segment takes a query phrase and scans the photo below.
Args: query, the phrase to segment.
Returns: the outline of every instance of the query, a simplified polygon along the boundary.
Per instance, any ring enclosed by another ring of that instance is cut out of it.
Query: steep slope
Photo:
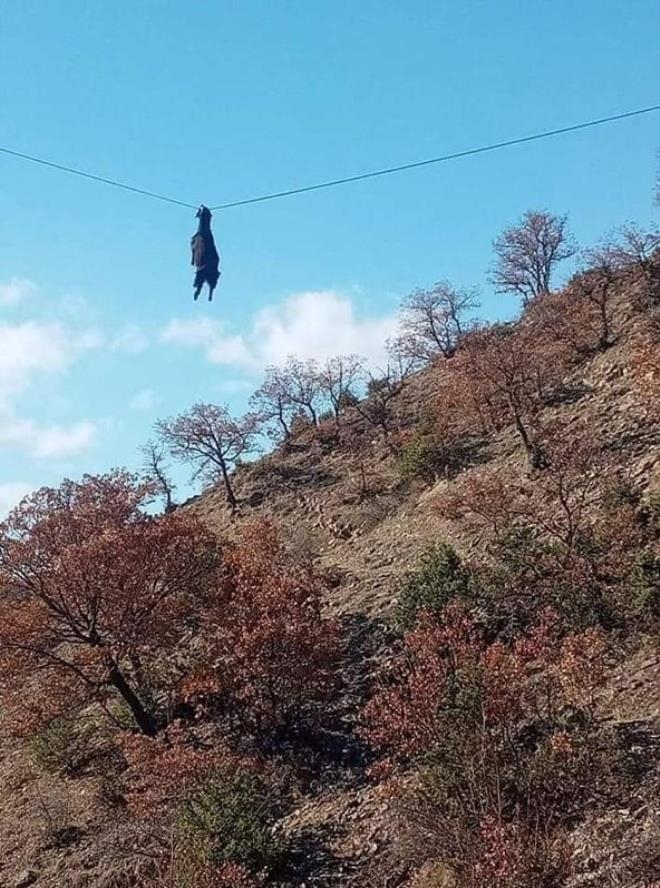
[[[353,635],[353,657],[359,658],[359,669],[346,665],[347,725],[351,724],[378,662],[387,654],[384,628],[396,605],[398,581],[429,545],[447,539],[465,556],[480,550],[481,541],[445,513],[444,500],[456,481],[441,479],[432,485],[403,481],[396,461],[376,435],[367,471],[374,490],[361,497],[356,471],[351,471],[340,448],[320,444],[312,433],[297,440],[291,449],[280,450],[253,466],[241,468],[236,478],[241,506],[237,517],[229,519],[220,491],[208,491],[189,506],[228,535],[261,516],[280,524],[295,557],[312,561],[332,582],[326,598],[328,609],[343,618]],[[649,770],[634,795],[588,819],[575,834],[575,885],[648,885],[645,875],[660,861],[657,821],[660,811],[660,663],[656,641],[642,637],[631,642],[630,656],[612,672],[600,697],[599,715],[648,761]],[[304,868],[314,885],[399,885],[401,876],[391,858],[392,844],[399,829],[388,798],[388,786],[367,780],[361,765],[299,805],[280,825],[289,838],[306,848],[314,837],[312,858]],[[650,501],[660,494],[660,426],[648,419],[631,378],[631,353],[639,320],[626,298],[616,305],[616,328],[622,332],[614,346],[582,363],[574,373],[581,395],[544,411],[538,420],[540,426],[560,418],[564,423],[586,423],[593,435]],[[509,426],[482,443],[476,462],[462,466],[461,481],[484,465],[513,468],[523,477],[528,470],[514,430]],[[427,410],[441,367],[418,374],[397,401],[397,428],[414,430]],[[419,886],[451,885],[438,876],[420,874]],[[362,417],[352,412],[344,421],[364,427]]]
[[[292,559],[313,566],[325,580],[324,608],[336,617],[342,630],[341,689],[328,734],[303,753],[305,780],[295,782],[290,801],[274,828],[290,845],[290,885],[451,888],[453,874],[433,860],[410,860],[401,826],[407,816],[396,798],[399,787],[415,777],[407,771],[394,780],[369,773],[374,756],[354,731],[361,711],[382,670],[401,644],[392,624],[401,579],[431,544],[448,540],[466,560],[481,558],[485,540],[447,507],[448,495],[487,468],[525,482],[532,474],[512,423],[486,435],[465,455],[460,466],[431,482],[402,477],[399,442],[426,422],[429,409],[443,410],[435,394],[446,370],[442,364],[414,375],[394,402],[397,446],[389,446],[354,408],[346,411],[343,425],[371,441],[357,464],[331,431],[302,430],[292,443],[235,472],[238,513],[230,515],[221,489],[210,489],[184,506],[225,538],[239,538],[245,526],[265,518],[279,525]],[[109,888],[136,884],[135,875],[156,850],[157,840],[148,823],[135,824],[107,785],[82,770],[75,780],[61,774],[48,775],[35,768],[31,750],[5,742],[0,783],[0,886],[88,886]],[[627,795],[595,801],[587,817],[575,821],[571,886],[618,886],[650,888],[654,866],[660,871],[660,664],[657,633],[645,626],[621,639],[620,652],[597,699],[598,718],[618,736],[634,772]],[[631,369],[640,325],[648,321],[633,305],[636,284],[632,282],[614,307],[615,345],[584,357],[571,371],[572,395],[545,406],[534,421],[544,427],[560,419],[566,428],[585,427],[615,465],[631,479],[645,508],[660,496],[660,424],[649,414]]]

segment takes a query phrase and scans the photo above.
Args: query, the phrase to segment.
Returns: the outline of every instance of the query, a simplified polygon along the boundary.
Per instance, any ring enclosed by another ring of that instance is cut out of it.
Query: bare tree
[[[266,368],[264,381],[252,397],[251,403],[259,417],[270,429],[272,437],[288,442],[291,437],[291,424],[294,406],[290,394],[290,388],[285,372],[279,368],[271,366]]]
[[[291,404],[304,410],[309,416],[314,426],[318,426],[318,409],[321,386],[318,364],[313,360],[302,361],[290,355],[283,370],[283,376],[285,380],[289,399]]]
[[[491,273],[491,280],[499,292],[520,294],[525,305],[535,297],[549,292],[553,273],[558,263],[572,257],[577,252],[577,244],[568,230],[566,216],[557,216],[544,211],[527,211],[517,225],[507,228],[493,243],[496,261]]]
[[[225,407],[197,402],[190,410],[170,419],[158,421],[156,430],[160,438],[174,457],[193,464],[195,468],[195,476],[208,475],[214,480],[219,477],[223,481],[228,503],[234,512],[237,502],[230,480],[230,470],[239,457],[256,450],[255,440],[258,427],[258,418],[252,413],[238,419],[233,419]]]
[[[363,361],[357,356],[353,354],[331,358],[327,360],[320,370],[319,375],[320,389],[330,402],[335,418],[335,423],[339,425],[341,413],[350,402],[354,402],[356,395],[356,390],[362,379],[364,372]]]
[[[345,424],[340,431],[340,443],[349,465],[358,480],[357,490],[360,500],[370,494],[369,473],[369,461],[373,454],[373,450],[369,426],[353,424]]]
[[[474,423],[486,432],[497,432],[511,423],[517,432],[531,466],[535,468],[543,468],[543,454],[537,436],[538,416],[562,380],[565,369],[553,342],[539,341],[537,331],[533,325],[498,324],[473,331],[466,338],[448,374],[450,389],[449,401],[459,413],[458,422],[468,428]]]
[[[576,295],[587,302],[595,316],[593,324],[588,324],[588,317],[583,318],[583,326],[594,327],[597,337],[597,349],[604,351],[615,343],[613,311],[618,279],[617,256],[610,246],[605,245],[584,252],[585,268],[572,282]]]
[[[357,411],[368,423],[381,431],[388,446],[392,449],[390,437],[394,424],[393,401],[404,389],[414,368],[414,360],[400,351],[397,340],[388,344],[389,359],[385,370],[376,375],[369,373],[369,380],[367,386],[367,398],[356,405]]]
[[[165,504],[165,514],[173,511],[175,507],[173,496],[175,488],[166,466],[166,458],[167,454],[165,444],[161,441],[150,440],[140,449],[144,458],[143,471],[146,480],[155,485]]]
[[[449,358],[455,353],[458,342],[469,324],[470,316],[479,306],[475,291],[455,288],[446,281],[440,281],[428,290],[416,289],[403,300],[400,321],[400,332],[397,338],[399,351],[421,364],[426,364],[441,356]]]
[[[612,261],[622,269],[631,266],[637,270],[642,278],[645,290],[645,298],[655,305],[660,299],[660,229],[654,225],[647,231],[634,224],[629,224],[622,227],[607,243],[607,249]]]

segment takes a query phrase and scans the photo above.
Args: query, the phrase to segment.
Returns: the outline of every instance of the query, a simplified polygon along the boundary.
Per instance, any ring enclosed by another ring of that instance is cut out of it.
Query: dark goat
[[[194,299],[197,300],[205,281],[209,287],[209,302],[213,297],[213,292],[217,284],[220,275],[219,266],[219,255],[216,249],[210,225],[212,214],[208,207],[201,205],[195,217],[199,219],[198,230],[191,240],[191,247],[192,255],[191,264],[197,267],[194,282]]]

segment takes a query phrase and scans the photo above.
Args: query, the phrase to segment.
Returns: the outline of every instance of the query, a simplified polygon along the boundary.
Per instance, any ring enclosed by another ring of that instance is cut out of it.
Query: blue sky
[[[441,278],[481,287],[484,316],[494,318],[511,312],[513,302],[493,294],[486,280],[493,236],[531,206],[569,213],[574,232],[585,245],[625,220],[651,221],[660,124],[659,114],[506,151],[215,215],[215,233],[224,261],[217,302],[193,304],[187,242],[196,225],[192,212],[0,156],[0,512],[28,488],[120,464],[137,465],[136,451],[155,420],[206,398],[242,410],[262,366],[292,351],[321,355],[336,350],[362,351],[376,362],[402,294]],[[660,96],[660,5],[654,0],[463,1],[293,0],[183,3],[164,0],[47,3],[42,0],[0,1],[0,144],[171,195],[187,202],[213,204],[466,148],[659,102]]]

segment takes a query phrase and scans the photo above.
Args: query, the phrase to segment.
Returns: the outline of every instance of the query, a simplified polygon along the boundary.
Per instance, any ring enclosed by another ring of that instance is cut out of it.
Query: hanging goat
[[[199,219],[198,230],[191,240],[191,247],[192,255],[191,264],[197,267],[194,282],[194,300],[198,299],[204,283],[208,283],[209,291],[208,301],[212,301],[213,293],[220,275],[219,266],[219,255],[214,242],[210,224],[212,213],[206,206],[201,205],[195,216]]]

